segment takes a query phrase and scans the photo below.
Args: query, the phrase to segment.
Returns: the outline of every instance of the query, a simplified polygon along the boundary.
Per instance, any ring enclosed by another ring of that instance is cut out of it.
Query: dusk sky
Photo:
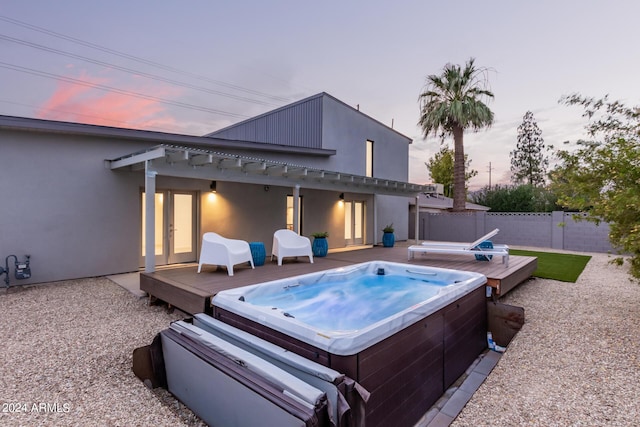
[[[428,74],[439,74],[446,63],[463,64],[473,56],[478,66],[487,67],[490,88],[496,97],[488,104],[496,116],[491,129],[465,134],[465,149],[479,175],[471,182],[472,190],[489,184],[489,162],[492,184],[509,182],[510,154],[517,144],[517,128],[527,110],[532,111],[546,143],[560,147],[564,141],[584,137],[582,109],[558,104],[560,96],[576,92],[597,98],[606,94],[629,105],[639,105],[640,38],[637,33],[640,2],[634,1],[440,1],[259,1],[122,1],[36,0],[18,1],[0,0],[0,114],[201,135],[317,93],[326,92],[413,139],[410,151],[410,182],[430,183],[425,163],[440,147],[440,139],[423,137],[417,123],[419,116],[418,96]]]

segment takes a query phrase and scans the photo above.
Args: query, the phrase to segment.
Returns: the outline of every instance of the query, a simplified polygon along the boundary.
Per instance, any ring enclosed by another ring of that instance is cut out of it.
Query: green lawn
[[[544,252],[521,250],[510,249],[509,255],[534,256],[538,258],[538,263],[537,270],[533,272],[533,276],[567,282],[575,282],[592,256],[577,255],[548,252]]]

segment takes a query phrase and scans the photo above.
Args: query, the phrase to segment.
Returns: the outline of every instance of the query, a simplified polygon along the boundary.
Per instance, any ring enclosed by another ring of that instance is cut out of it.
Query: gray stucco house
[[[35,283],[136,271],[143,266],[150,272],[158,265],[197,261],[202,233],[212,231],[231,238],[263,242],[269,252],[274,230],[289,227],[307,236],[320,231],[329,231],[329,248],[376,244],[381,241],[383,226],[393,222],[397,240],[408,239],[408,201],[424,190],[424,186],[408,183],[408,150],[412,140],[324,92],[203,136],[194,136],[6,116],[0,116],[0,194],[4,195],[0,220],[0,261],[10,254],[31,256],[32,277],[19,283]]]

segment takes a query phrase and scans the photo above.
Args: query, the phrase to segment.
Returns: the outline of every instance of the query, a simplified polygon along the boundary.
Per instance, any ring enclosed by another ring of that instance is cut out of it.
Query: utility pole
[[[491,179],[492,165],[490,161],[489,163],[488,171],[489,173],[489,190],[491,190]]]

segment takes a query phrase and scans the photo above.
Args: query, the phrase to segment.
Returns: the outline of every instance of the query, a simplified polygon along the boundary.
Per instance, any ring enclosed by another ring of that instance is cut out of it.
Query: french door
[[[365,202],[361,201],[350,201],[344,202],[345,222],[345,241],[346,245],[360,245],[364,243],[365,209]]]
[[[195,261],[197,257],[197,194],[193,192],[164,190],[155,193],[155,265],[162,265]],[[141,265],[144,265],[146,249],[145,241],[146,225],[145,215],[146,209],[145,195],[142,191],[142,236]]]

